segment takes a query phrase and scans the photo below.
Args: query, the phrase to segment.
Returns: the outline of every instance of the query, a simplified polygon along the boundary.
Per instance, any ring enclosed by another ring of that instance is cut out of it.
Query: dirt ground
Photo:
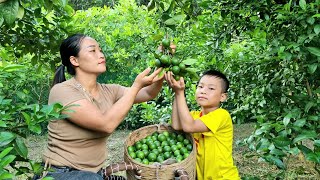
[[[306,162],[302,159],[298,157],[292,157],[288,165],[289,168],[285,171],[278,170],[275,166],[271,165],[260,160],[256,157],[254,152],[250,152],[249,147],[237,145],[237,142],[241,141],[252,133],[254,129],[254,124],[243,124],[241,125],[234,125],[234,143],[233,156],[235,165],[237,166],[242,179],[248,179],[252,180],[261,179],[287,179],[285,180],[302,179],[311,180],[320,179],[320,178],[316,176],[316,173],[311,163]],[[124,143],[126,139],[131,131],[123,130],[118,130],[112,134],[108,141],[107,147],[108,149],[108,158],[105,165],[123,161],[124,148]],[[29,157],[34,160],[41,161],[41,155],[46,145],[46,137],[30,136],[27,140],[27,145],[29,148]],[[279,173],[283,173],[283,177],[282,175],[281,178],[277,178]],[[120,172],[122,173],[117,173],[120,175],[126,176],[125,172]],[[252,156],[254,157],[247,157]]]

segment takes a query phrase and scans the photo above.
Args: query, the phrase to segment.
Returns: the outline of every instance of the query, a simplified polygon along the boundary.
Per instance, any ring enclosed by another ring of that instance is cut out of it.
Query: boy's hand
[[[152,68],[147,68],[137,76],[132,86],[140,89],[146,86],[153,84],[153,83],[162,79],[163,79],[164,76],[159,76],[157,75],[161,72],[162,68],[160,68],[156,70],[151,74],[148,76],[146,76],[150,73],[151,69]]]
[[[165,73],[165,78],[168,84],[174,91],[174,92],[183,91],[184,91],[185,87],[185,85],[183,77],[180,77],[179,81],[176,81],[174,77],[173,78],[173,74],[170,70],[169,72]]]

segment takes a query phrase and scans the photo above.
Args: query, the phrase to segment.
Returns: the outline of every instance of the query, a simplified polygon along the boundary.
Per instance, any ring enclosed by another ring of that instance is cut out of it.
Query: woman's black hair
[[[200,80],[203,76],[207,75],[216,77],[221,79],[222,81],[222,89],[224,93],[228,93],[227,92],[229,88],[230,83],[226,76],[221,72],[216,70],[209,70],[205,72],[204,72],[200,78]]]
[[[71,64],[70,59],[71,56],[78,57],[79,52],[80,50],[80,46],[83,39],[88,36],[81,34],[75,34],[70,36],[64,40],[63,41],[60,46],[60,54],[62,62],[62,66],[61,64],[57,69],[55,73],[54,78],[52,85],[53,86],[64,81],[66,81],[65,74],[65,67],[67,68],[67,72],[71,75],[75,75],[75,69],[73,65]]]

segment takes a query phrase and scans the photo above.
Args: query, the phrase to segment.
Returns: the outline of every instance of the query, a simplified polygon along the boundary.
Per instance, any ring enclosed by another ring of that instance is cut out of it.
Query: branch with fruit
[[[165,37],[166,38],[163,38],[158,48],[155,50],[154,55],[155,59],[153,65],[153,66],[158,67],[162,67],[164,70],[164,72],[169,71],[173,72],[175,80],[179,80],[181,76],[182,77],[187,77],[188,75],[192,78],[193,78],[197,79],[198,77],[195,69],[190,66],[196,63],[196,59],[187,58],[186,60],[183,60],[175,55],[177,46],[169,38]]]

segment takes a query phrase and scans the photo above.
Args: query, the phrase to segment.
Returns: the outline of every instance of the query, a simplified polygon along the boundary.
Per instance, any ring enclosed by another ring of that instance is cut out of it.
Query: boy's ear
[[[226,93],[222,93],[221,95],[220,102],[225,102],[227,100],[228,96],[228,94]]]
[[[71,63],[74,67],[78,67],[79,66],[78,59],[74,56],[70,56],[70,58],[69,58]]]

